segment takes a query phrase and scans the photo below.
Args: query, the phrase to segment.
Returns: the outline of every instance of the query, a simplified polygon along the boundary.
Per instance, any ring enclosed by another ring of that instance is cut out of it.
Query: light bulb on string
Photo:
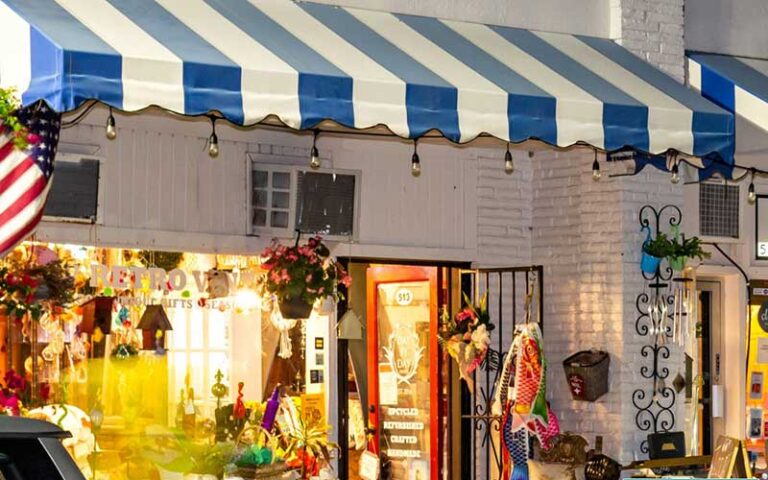
[[[507,147],[505,155],[504,168],[505,174],[509,175],[513,173],[515,169],[513,157],[510,151],[510,146],[507,142]]]
[[[209,138],[208,145],[208,153],[211,158],[217,158],[220,152],[219,148],[218,139],[215,128],[216,117],[210,117],[211,121],[212,128],[212,132]]]
[[[312,148],[311,149],[310,167],[313,169],[318,169],[321,165],[319,157],[319,152],[316,146],[316,143],[319,132],[316,129],[314,132]]]
[[[747,198],[749,204],[756,204],[757,196],[755,190],[754,181],[755,171],[753,167],[750,172],[750,183],[748,187],[748,193]]]
[[[600,165],[598,160],[597,151],[596,149],[593,163],[592,168],[592,179],[596,182],[600,180],[602,175],[600,169]]]
[[[678,184],[680,181],[679,168],[677,163],[676,160],[672,167],[671,172],[671,176],[670,180],[672,184]]]
[[[419,156],[417,152],[417,140],[414,140],[414,151],[412,156],[411,167],[411,174],[415,177],[419,177],[421,173],[421,169],[420,160]]]
[[[117,137],[116,124],[113,114],[111,106],[109,109],[109,115],[107,119],[106,126],[105,134],[107,139],[113,140]]]

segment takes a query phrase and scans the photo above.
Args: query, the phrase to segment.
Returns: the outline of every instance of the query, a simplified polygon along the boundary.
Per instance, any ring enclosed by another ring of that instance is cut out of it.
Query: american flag
[[[20,122],[27,127],[31,136],[36,137],[36,141],[23,151],[15,147],[11,133],[0,128],[0,258],[34,232],[43,214],[53,172],[53,163],[58,143],[60,126],[60,115],[42,102],[27,107],[20,108],[16,113]]]

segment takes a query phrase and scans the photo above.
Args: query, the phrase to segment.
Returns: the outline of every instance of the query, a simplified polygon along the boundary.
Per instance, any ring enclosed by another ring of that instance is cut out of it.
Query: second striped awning
[[[484,133],[515,143],[534,138],[561,147],[580,142],[611,151],[626,146],[656,154],[672,149],[697,156],[715,155],[730,162],[733,152],[733,116],[607,39],[558,34],[284,0],[0,0],[0,28],[20,46],[0,50],[0,82],[20,88],[25,104],[42,98],[59,111],[70,111],[93,99],[130,112],[154,105],[189,116],[217,111],[236,124],[256,124],[272,114],[293,128],[308,129],[327,119],[356,129],[384,125],[400,137],[415,138],[434,130],[455,142],[465,143]]]

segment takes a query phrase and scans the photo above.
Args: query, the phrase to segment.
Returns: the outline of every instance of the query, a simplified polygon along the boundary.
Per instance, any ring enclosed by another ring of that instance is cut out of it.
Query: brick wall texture
[[[636,427],[637,410],[632,403],[633,392],[640,387],[652,396],[652,383],[640,375],[642,365],[653,366],[641,354],[641,348],[649,341],[635,332],[636,296],[648,289],[639,271],[641,236],[638,215],[642,205],[651,204],[657,208],[670,203],[680,205],[683,201],[682,187],[671,184],[667,174],[649,171],[635,177],[609,178],[605,174],[600,182],[592,181],[590,169],[595,155],[589,148],[565,152],[537,151],[531,160],[522,151],[515,154],[517,169],[513,176],[505,176],[498,159],[479,159],[477,191],[478,199],[478,264],[482,266],[507,266],[535,264],[544,266],[545,326],[545,350],[549,361],[548,384],[551,404],[560,417],[562,430],[581,433],[591,444],[597,435],[604,436],[604,452],[622,462],[647,457],[640,450],[640,444],[647,434]],[[610,0],[611,17],[620,24],[611,29],[616,40],[638,56],[682,82],[684,78],[683,0]],[[611,355],[610,392],[595,403],[572,401],[561,362],[573,352],[591,348],[607,350]],[[680,369],[683,355],[673,348],[671,358],[665,363],[671,368],[670,381]],[[677,400],[675,429],[682,429],[684,420],[683,400]]]

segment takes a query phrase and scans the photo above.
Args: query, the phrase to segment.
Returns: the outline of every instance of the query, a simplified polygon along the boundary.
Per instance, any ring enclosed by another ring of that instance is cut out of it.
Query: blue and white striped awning
[[[16,43],[0,52],[0,82],[19,85],[25,104],[42,98],[59,111],[70,111],[93,99],[129,112],[154,105],[189,116],[217,111],[236,124],[256,124],[272,114],[292,128],[307,129],[327,119],[346,127],[363,128],[384,125],[400,137],[415,138],[435,129],[454,142],[467,142],[483,133],[514,142],[536,139],[562,147],[582,142],[610,151],[626,146],[657,154],[672,149],[698,156],[716,154],[730,162],[733,150],[733,117],[609,40],[574,35],[556,34],[282,0],[0,0],[0,29]]]
[[[764,130],[768,132],[768,60],[762,60],[716,54],[698,53],[689,52],[687,56],[689,84],[707,98],[729,111],[739,115]]]

